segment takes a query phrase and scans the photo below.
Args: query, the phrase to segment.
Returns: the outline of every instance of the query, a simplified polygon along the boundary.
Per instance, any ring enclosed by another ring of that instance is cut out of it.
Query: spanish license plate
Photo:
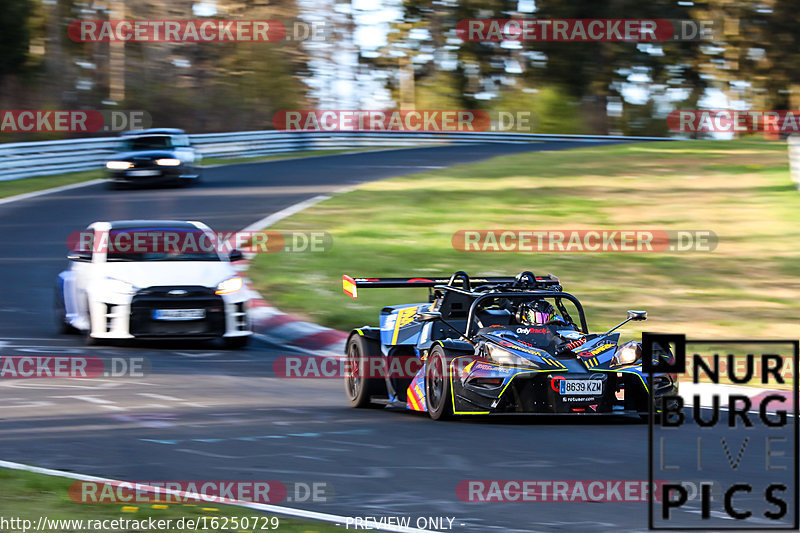
[[[180,321],[187,320],[197,320],[205,318],[205,309],[157,309],[152,312],[153,319],[158,320]]]
[[[586,379],[580,380],[568,380],[564,379],[560,381],[560,395],[602,395],[603,381],[601,380]]]
[[[155,176],[160,174],[160,170],[131,170],[127,171],[127,176],[136,176],[140,177],[149,176]]]

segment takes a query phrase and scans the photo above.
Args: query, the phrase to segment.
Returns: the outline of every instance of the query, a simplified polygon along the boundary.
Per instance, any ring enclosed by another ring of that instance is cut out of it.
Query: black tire
[[[386,396],[387,391],[384,377],[367,377],[369,366],[369,357],[382,357],[380,345],[377,341],[366,338],[358,334],[352,334],[348,340],[346,347],[346,372],[344,382],[346,395],[350,406],[354,408],[362,408],[377,407],[372,401],[372,396]]]
[[[449,367],[449,361],[444,350],[441,346],[435,346],[431,351],[426,363],[425,380],[425,389],[426,405],[428,413],[433,420],[441,420],[453,417],[453,407],[450,388]]]
[[[247,346],[250,340],[250,335],[246,336],[230,337],[223,338],[223,343],[226,349],[234,350],[238,350],[243,349]]]
[[[89,327],[84,333],[84,344],[87,346],[95,346],[100,344],[100,340],[91,336],[92,323],[91,312],[88,300],[86,302],[86,310],[89,323]]]
[[[87,330],[84,335],[84,344],[87,346],[96,346],[100,344],[100,340],[91,336],[89,332],[89,330]]]

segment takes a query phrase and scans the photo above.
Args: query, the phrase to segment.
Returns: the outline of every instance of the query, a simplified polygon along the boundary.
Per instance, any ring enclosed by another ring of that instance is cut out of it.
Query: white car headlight
[[[614,358],[615,364],[622,365],[631,364],[641,359],[641,347],[635,342],[633,343],[628,343],[619,348],[616,352]]]
[[[137,289],[133,284],[113,278],[104,278],[98,285],[98,291],[101,296],[122,295],[133,295]]]
[[[106,168],[113,170],[123,170],[133,167],[132,163],[125,161],[110,161],[106,163]]]
[[[174,158],[160,158],[162,159],[157,159],[156,158],[155,163],[160,166],[177,166],[181,165],[181,160]]]
[[[237,291],[241,289],[243,285],[242,278],[238,277],[231,277],[218,284],[215,294],[219,295],[232,293]]]
[[[525,358],[515,355],[509,351],[491,344],[487,344],[488,354],[493,361],[499,364],[515,366],[523,366],[536,367],[535,363]]]

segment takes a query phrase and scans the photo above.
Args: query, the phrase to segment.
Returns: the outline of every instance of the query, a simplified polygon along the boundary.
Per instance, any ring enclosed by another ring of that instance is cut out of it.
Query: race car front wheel
[[[374,407],[372,396],[386,396],[387,392],[384,376],[370,376],[371,369],[375,368],[379,365],[370,365],[371,360],[382,357],[379,342],[357,334],[353,334],[348,341],[346,349],[345,382],[345,391],[351,407],[360,408]]]
[[[431,418],[435,420],[445,419],[453,416],[453,407],[449,384],[449,365],[444,348],[440,346],[435,346],[431,351],[426,363],[425,382],[425,393],[427,410]]]

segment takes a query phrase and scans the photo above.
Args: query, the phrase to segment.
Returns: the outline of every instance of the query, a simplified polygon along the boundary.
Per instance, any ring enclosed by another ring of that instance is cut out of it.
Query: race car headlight
[[[620,347],[616,352],[612,361],[612,364],[619,365],[624,365],[631,364],[641,359],[642,354],[641,347],[637,342],[630,342]]]
[[[243,285],[242,278],[238,277],[232,277],[218,284],[215,294],[220,295],[225,294],[229,294],[237,291],[241,289]]]
[[[157,159],[156,158],[155,163],[160,166],[177,166],[181,165],[181,160],[173,158],[160,158],[162,159]]]
[[[132,167],[133,165],[132,163],[125,161],[108,161],[106,164],[106,168],[113,170],[124,170]]]
[[[98,285],[98,291],[101,296],[109,297],[115,295],[123,295],[127,296],[135,293],[137,289],[133,284],[113,278],[104,278]]]
[[[537,366],[533,362],[529,360],[514,354],[507,350],[493,345],[487,344],[488,354],[491,360],[496,363],[504,365],[517,366],[526,366],[533,367]]]

